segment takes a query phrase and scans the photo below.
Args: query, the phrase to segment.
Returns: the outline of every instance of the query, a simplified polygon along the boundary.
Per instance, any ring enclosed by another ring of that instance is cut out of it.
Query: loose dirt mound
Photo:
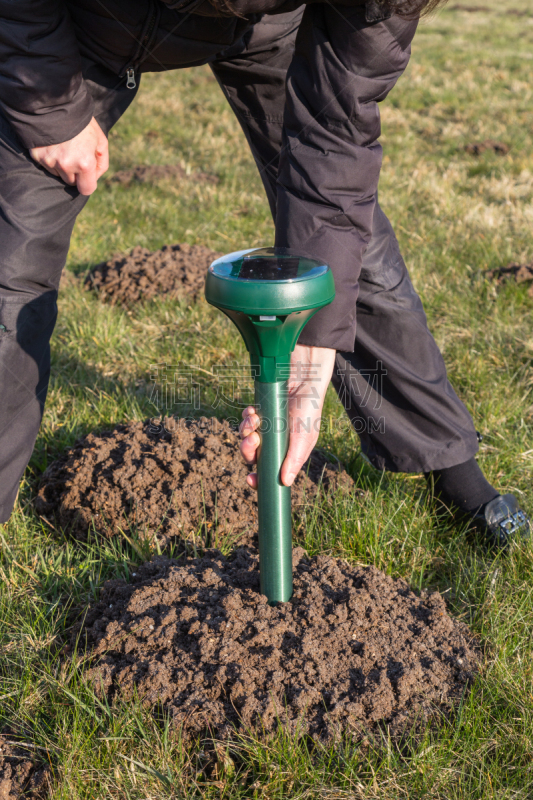
[[[533,261],[525,264],[521,264],[517,262],[513,262],[506,266],[493,269],[486,272],[487,277],[495,282],[497,286],[501,286],[506,283],[513,280],[518,284],[526,282],[533,282]],[[528,295],[533,298],[533,284],[528,291]]]
[[[91,434],[79,442],[46,470],[36,502],[37,512],[50,518],[55,516],[61,526],[68,530],[77,538],[85,538],[92,522],[97,531],[108,537],[134,526],[143,535],[156,538],[163,546],[176,537],[186,537],[200,532],[205,544],[212,536],[243,534],[253,537],[257,526],[256,493],[246,485],[245,478],[249,470],[242,461],[238,448],[239,438],[228,422],[204,417],[197,421],[167,420],[165,426],[154,426],[138,421],[116,426],[113,430],[99,435]],[[353,486],[353,482],[346,472],[330,462],[319,451],[314,451],[305,472],[300,472],[293,488],[293,508],[297,512],[315,503],[319,494]]]
[[[181,165],[173,164],[165,165],[141,165],[131,169],[118,171],[113,175],[107,179],[106,183],[117,183],[123,185],[128,186],[132,183],[154,183],[165,179],[180,180],[187,179],[199,182],[218,183],[219,179],[216,175],[212,175],[199,171],[188,175]]]
[[[11,744],[7,738],[0,736],[0,800],[38,800],[46,797],[49,793],[51,772],[48,766],[37,767],[34,762],[33,755],[22,746]]]
[[[200,245],[177,244],[172,246],[165,246],[160,250],[153,252],[141,247],[135,247],[128,255],[120,254],[95,266],[85,280],[85,286],[98,292],[103,299],[107,300],[113,305],[120,303],[127,305],[159,296],[178,298],[186,295],[194,299],[202,292],[208,267],[220,254]]]
[[[502,142],[489,139],[481,142],[474,142],[466,145],[464,149],[468,154],[477,156],[489,150],[500,155],[506,155],[509,151],[509,146]]]
[[[160,558],[138,569],[132,584],[114,580],[106,583],[100,602],[89,611],[80,640],[87,642],[90,667],[87,678],[99,695],[128,699],[137,694],[146,707],[162,705],[187,737],[207,731],[220,738],[229,736],[233,725],[245,730],[271,732],[281,723],[293,735],[306,734],[327,741],[346,730],[359,736],[385,722],[395,737],[416,721],[426,721],[453,707],[476,672],[479,657],[467,626],[448,616],[441,594],[417,597],[403,580],[393,580],[373,567],[357,568],[325,555],[306,560],[303,549],[294,550],[294,595],[292,601],[271,609],[259,591],[257,556],[240,547],[229,560],[212,550],[202,558],[180,562]]]

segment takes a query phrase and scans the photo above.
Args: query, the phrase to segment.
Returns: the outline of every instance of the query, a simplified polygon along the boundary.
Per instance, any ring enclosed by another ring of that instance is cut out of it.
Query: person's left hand
[[[78,134],[70,140],[56,144],[38,147],[30,149],[30,154],[34,160],[52,174],[60,178],[68,185],[76,185],[81,195],[91,195],[96,189],[98,180],[106,171],[109,165],[108,140],[94,116],[87,126]]]

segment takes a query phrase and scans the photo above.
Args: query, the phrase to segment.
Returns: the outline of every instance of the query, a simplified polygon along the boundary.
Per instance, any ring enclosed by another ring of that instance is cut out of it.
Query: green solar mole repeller
[[[206,300],[221,310],[234,322],[242,336],[249,352],[255,383],[255,407],[261,419],[260,435],[261,439],[257,463],[260,571],[261,590],[271,604],[290,600],[292,593],[291,491],[281,483],[280,470],[288,449],[289,437],[288,408],[288,382],[291,354],[306,323],[322,307],[332,302],[336,293],[332,272],[325,263],[284,248],[264,248],[236,252],[217,259],[209,267],[205,289]]]

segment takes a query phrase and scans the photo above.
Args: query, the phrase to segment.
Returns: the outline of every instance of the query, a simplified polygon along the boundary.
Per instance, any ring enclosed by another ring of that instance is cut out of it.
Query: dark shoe
[[[498,496],[484,506],[480,512],[471,516],[475,526],[483,535],[486,542],[489,546],[502,550],[507,548],[513,541],[524,540],[531,536],[531,522],[528,516],[519,506],[516,497],[511,494]]]

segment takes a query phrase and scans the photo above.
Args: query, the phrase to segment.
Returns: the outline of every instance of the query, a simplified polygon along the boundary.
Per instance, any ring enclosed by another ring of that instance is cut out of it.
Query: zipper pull
[[[135,76],[135,71],[133,68],[129,68],[126,73],[127,80],[126,87],[129,89],[135,89],[137,85],[136,83]]]

